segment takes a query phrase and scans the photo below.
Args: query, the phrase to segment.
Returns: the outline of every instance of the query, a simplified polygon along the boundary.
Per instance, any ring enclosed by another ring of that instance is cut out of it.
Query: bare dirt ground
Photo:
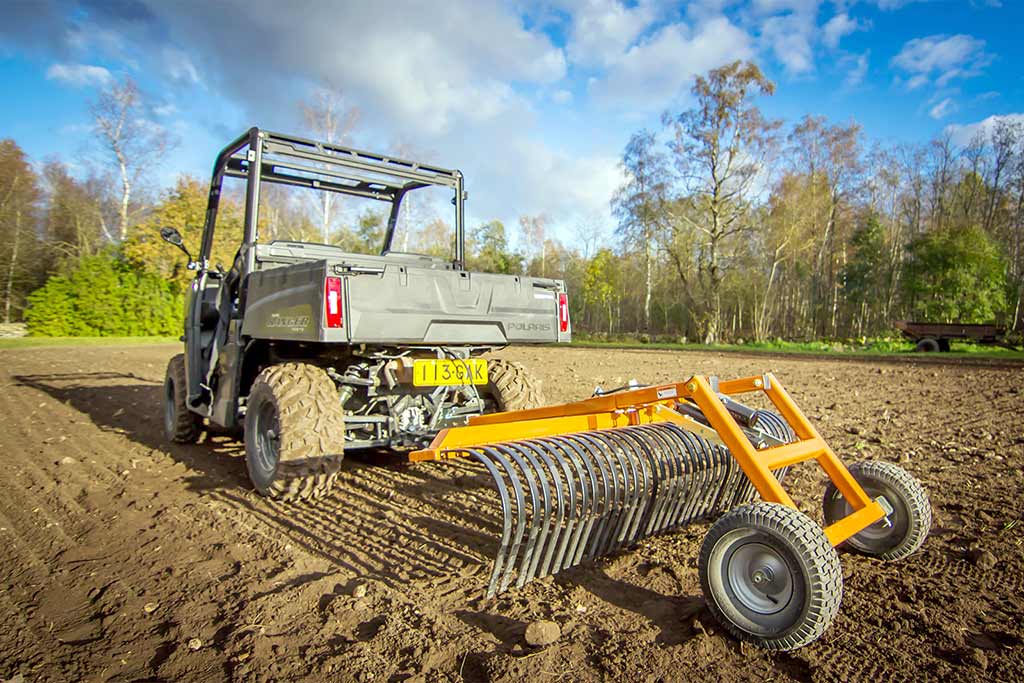
[[[586,397],[597,383],[615,387],[633,377],[649,382],[682,380],[693,372],[730,376],[775,371],[839,453],[849,459],[874,458],[899,462],[922,480],[931,494],[936,523],[922,552],[895,565],[844,553],[845,592],[841,613],[823,639],[794,653],[770,655],[729,639],[704,610],[694,561],[706,526],[700,524],[645,541],[633,549],[488,600],[481,598],[496,540],[496,516],[473,490],[474,472],[466,463],[410,465],[348,460],[337,492],[317,507],[276,504],[251,493],[239,444],[220,436],[194,446],[168,445],[162,438],[160,403],[164,367],[175,346],[7,350],[0,352],[0,445],[4,475],[0,480],[0,680],[49,681],[557,681],[630,680],[918,681],[927,679],[1021,681],[1024,677],[1024,527],[1021,504],[1024,477],[1024,368],[1008,366],[779,358],[719,354],[567,349],[519,349],[503,355],[527,363],[543,379],[550,402]],[[807,464],[786,482],[805,511],[820,516],[821,475]],[[523,647],[523,630],[536,618],[559,622],[562,639],[542,651]]]

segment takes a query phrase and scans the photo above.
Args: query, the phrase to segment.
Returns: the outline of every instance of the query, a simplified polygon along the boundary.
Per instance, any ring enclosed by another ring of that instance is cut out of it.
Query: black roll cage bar
[[[213,169],[199,261],[200,268],[206,271],[212,249],[213,236],[224,176],[246,180],[246,190],[243,243],[240,251],[244,256],[245,272],[251,272],[254,266],[261,182],[296,186],[389,202],[391,207],[381,254],[391,251],[402,199],[410,191],[431,185],[452,188],[456,216],[454,267],[460,270],[464,269],[464,180],[460,171],[268,131],[253,127],[225,147],[217,157]],[[254,166],[261,169],[257,177],[249,173]]]

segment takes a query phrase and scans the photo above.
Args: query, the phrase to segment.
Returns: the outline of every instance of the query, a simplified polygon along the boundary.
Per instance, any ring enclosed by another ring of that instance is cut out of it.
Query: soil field
[[[0,350],[0,625],[0,680],[37,681],[741,681],[1019,681],[1024,679],[1024,367],[992,364],[889,362],[592,349],[515,349],[501,355],[525,363],[542,378],[549,403],[586,397],[597,384],[615,388],[633,377],[645,382],[679,381],[696,372],[727,377],[774,371],[843,458],[896,461],[922,480],[930,494],[936,521],[923,550],[903,562],[888,564],[844,552],[844,604],[831,629],[818,642],[790,654],[769,654],[733,641],[710,617],[701,598],[695,560],[706,526],[699,524],[646,540],[634,548],[489,599],[481,597],[497,542],[495,510],[482,503],[478,472],[466,463],[421,464],[348,459],[335,494],[317,506],[276,504],[250,491],[240,444],[220,435],[190,447],[164,443],[160,410],[164,367],[175,346]],[[805,511],[818,519],[823,478],[811,464],[793,472],[786,485]],[[563,635],[554,645],[536,651],[523,644],[524,628],[538,618],[556,621]]]

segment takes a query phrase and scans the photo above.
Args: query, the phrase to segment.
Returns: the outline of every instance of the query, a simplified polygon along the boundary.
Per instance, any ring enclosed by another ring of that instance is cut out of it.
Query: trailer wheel
[[[817,639],[828,627],[838,611],[842,594],[842,573],[838,556],[820,527],[798,510],[780,504],[763,502],[736,508],[722,516],[710,529],[703,543],[698,562],[700,581],[710,612],[736,637],[766,649],[784,651],[799,648]]]
[[[184,355],[178,354],[170,359],[166,371],[164,387],[164,421],[165,435],[168,440],[178,443],[197,443],[202,430],[202,417],[187,408],[187,380]]]
[[[870,461],[851,464],[849,471],[872,500],[882,496],[893,511],[887,518],[879,521],[847,540],[843,545],[867,555],[890,561],[903,559],[919,549],[927,537],[932,521],[931,507],[927,494],[919,482],[905,470],[891,463]],[[830,524],[851,513],[853,509],[831,482],[826,489],[823,502],[823,508],[826,524]]]
[[[343,456],[344,440],[344,416],[335,384],[322,368],[302,363],[285,363],[264,369],[254,381],[248,399],[245,420],[246,464],[251,481],[258,492],[269,497],[290,501],[320,498],[329,493],[337,477]]]
[[[488,359],[488,383],[485,391],[495,402],[497,411],[515,411],[540,407],[546,404],[539,380],[532,376],[523,365],[511,361]]]
[[[935,338],[927,337],[919,340],[916,345],[916,350],[920,352],[936,352],[940,351],[940,347],[939,343]]]

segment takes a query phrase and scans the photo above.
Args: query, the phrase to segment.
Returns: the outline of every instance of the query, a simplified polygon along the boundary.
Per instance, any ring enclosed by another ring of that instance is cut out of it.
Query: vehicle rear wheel
[[[258,375],[250,390],[245,419],[246,463],[250,478],[258,492],[269,497],[290,501],[320,498],[329,493],[337,477],[343,457],[345,428],[343,412],[335,384],[322,368],[305,363],[285,363],[267,368]]]
[[[838,556],[822,529],[803,513],[781,504],[761,502],[736,508],[722,516],[710,529],[702,545],[698,563],[700,581],[710,612],[736,637],[766,649],[783,651],[795,649],[814,641],[826,630],[838,612],[842,594],[842,572]]]
[[[851,464],[849,470],[871,499],[883,497],[893,511],[888,516],[845,541],[844,545],[867,555],[888,561],[903,559],[919,549],[927,537],[932,522],[932,511],[926,492],[915,478],[899,466],[890,463],[870,461]],[[826,524],[830,524],[850,514],[853,509],[831,482],[826,489],[823,501],[823,509]]]
[[[202,417],[187,408],[187,380],[184,355],[178,354],[170,359],[166,371],[164,387],[164,421],[165,435],[168,440],[178,443],[197,443],[202,430]]]
[[[938,340],[928,337],[926,337],[918,341],[916,345],[916,350],[920,352],[936,352],[940,351],[940,346]]]
[[[488,383],[485,391],[495,402],[497,411],[515,411],[540,407],[546,404],[539,380],[532,376],[522,364],[508,361],[492,359],[488,361]]]

